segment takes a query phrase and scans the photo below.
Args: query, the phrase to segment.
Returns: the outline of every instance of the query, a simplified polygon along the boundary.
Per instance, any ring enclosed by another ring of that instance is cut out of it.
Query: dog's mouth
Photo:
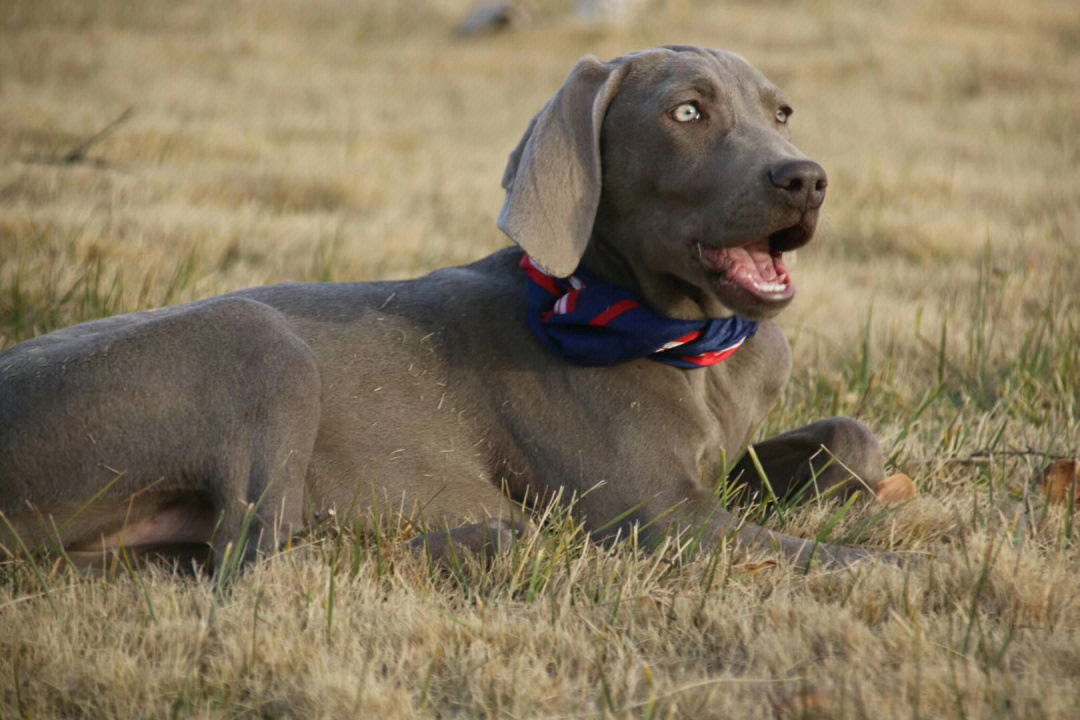
[[[788,299],[794,294],[794,284],[783,262],[783,252],[771,250],[770,243],[767,239],[736,247],[722,248],[709,248],[699,244],[698,248],[702,265],[719,283],[743,290],[756,299],[767,302],[776,302]]]
[[[710,277],[715,288],[727,299],[736,300],[740,306],[747,301],[768,308],[774,308],[788,303],[795,294],[795,285],[783,261],[783,254],[807,243],[812,237],[816,223],[805,220],[799,223],[743,245],[728,247],[709,247],[698,242],[696,250],[701,264]]]

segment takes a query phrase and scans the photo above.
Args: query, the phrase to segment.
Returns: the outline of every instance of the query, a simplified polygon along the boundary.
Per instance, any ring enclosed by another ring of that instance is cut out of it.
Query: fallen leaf
[[[643,613],[654,612],[661,615],[663,611],[661,604],[654,598],[647,596],[641,596],[637,602],[638,611]]]
[[[918,491],[912,479],[904,473],[897,473],[885,479],[877,488],[875,502],[890,507],[909,500],[918,495]]]
[[[828,717],[831,706],[831,694],[827,689],[819,686],[807,686],[783,698],[773,706],[778,720],[806,720]]]
[[[1080,494],[1080,463],[1076,460],[1067,460],[1061,459],[1051,463],[1035,476],[1034,482],[1043,492],[1051,503],[1064,505],[1068,503],[1071,492],[1075,504]]]
[[[752,575],[765,570],[777,567],[778,563],[773,560],[765,560],[765,561],[754,563],[746,563],[738,566],[738,569]]]

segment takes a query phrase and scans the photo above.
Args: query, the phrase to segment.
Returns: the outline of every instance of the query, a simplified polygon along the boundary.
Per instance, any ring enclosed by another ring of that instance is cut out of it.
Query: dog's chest
[[[785,341],[775,326],[768,324],[732,358],[716,368],[686,371],[644,360],[610,368],[554,368],[525,382],[521,380],[506,395],[500,422],[506,461],[498,474],[520,488],[566,486],[583,493],[597,484],[663,477],[708,485],[716,481],[739,456],[785,382],[791,358]]]

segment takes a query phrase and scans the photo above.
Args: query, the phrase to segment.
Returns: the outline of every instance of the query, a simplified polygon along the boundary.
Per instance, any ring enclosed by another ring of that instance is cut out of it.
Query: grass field
[[[9,560],[0,567],[0,717],[702,717],[995,718],[1076,718],[1080,702],[1080,517],[1044,503],[1029,481],[1050,459],[1080,454],[1080,15],[1070,1],[770,0],[759,2],[656,1],[625,25],[586,25],[536,0],[530,25],[467,43],[449,35],[467,0],[248,1],[6,0],[0,7],[0,349],[72,322],[283,280],[364,280],[407,277],[479,257],[507,244],[495,226],[503,164],[528,121],[583,53],[605,57],[670,41],[739,51],[783,87],[794,103],[793,138],[831,177],[822,228],[794,269],[800,295],[781,319],[797,354],[792,382],[760,432],[767,435],[831,413],[858,416],[882,437],[890,471],[911,474],[922,495],[892,512],[832,505],[754,510],[773,527],[929,557],[904,571],[876,565],[803,573],[731,550],[708,552],[677,538],[656,551],[595,547],[560,509],[539,536],[485,569],[469,565],[452,577],[432,573],[395,538],[356,534],[348,523],[314,533],[247,571],[228,589],[150,568],[85,579],[60,562]],[[80,152],[82,142],[130,108],[113,132]]]

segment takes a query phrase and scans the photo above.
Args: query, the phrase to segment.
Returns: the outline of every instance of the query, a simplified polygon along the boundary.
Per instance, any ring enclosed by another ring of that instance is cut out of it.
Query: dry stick
[[[977,450],[964,457],[949,458],[947,463],[966,464],[986,464],[990,462],[996,457],[1014,458],[1019,457],[1041,457],[1047,460],[1072,459],[1071,455],[1063,455],[1029,448],[1023,449],[1015,448],[999,450]]]
[[[117,127],[128,119],[133,113],[133,106],[129,106],[118,116],[113,120],[107,124],[100,130],[87,138],[60,158],[62,162],[71,164],[83,161],[87,150],[93,145],[99,142],[115,131]]]

